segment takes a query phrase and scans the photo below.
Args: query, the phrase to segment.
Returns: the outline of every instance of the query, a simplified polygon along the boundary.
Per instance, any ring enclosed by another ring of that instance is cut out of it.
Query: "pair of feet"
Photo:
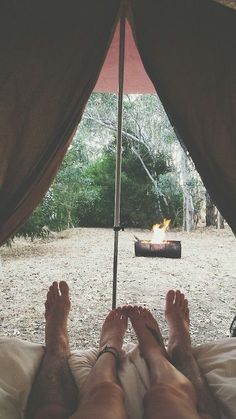
[[[125,306],[111,311],[103,324],[100,339],[100,351],[105,345],[115,347],[119,353],[122,349],[124,336],[127,329],[128,318],[130,319],[138,339],[141,352],[148,364],[158,355],[166,356],[166,352],[158,324],[152,315],[150,311],[144,308],[135,306]],[[67,328],[67,324],[70,307],[69,287],[66,282],[62,281],[58,284],[56,281],[50,286],[45,305],[46,310],[45,312],[46,324],[45,337],[47,350],[62,356],[69,356],[70,352]],[[166,296],[165,316],[168,323],[169,331],[169,335],[168,352],[170,356],[174,347],[178,346],[186,350],[191,348],[189,329],[189,315],[188,302],[184,295],[179,291],[170,290]]]
[[[150,311],[145,308],[136,306],[125,306],[111,311],[107,317],[103,325],[100,340],[100,348],[104,347],[105,345],[115,347],[119,353],[122,350],[123,340],[127,327],[128,319],[130,319],[138,340],[141,353],[148,364],[152,364],[152,359],[159,355],[168,357],[157,321],[154,318]],[[181,347],[185,350],[189,350],[191,346],[189,331],[189,313],[188,302],[183,293],[179,291],[170,290],[166,296],[165,316],[168,323],[169,331],[168,354],[171,356],[173,350],[176,346]]]

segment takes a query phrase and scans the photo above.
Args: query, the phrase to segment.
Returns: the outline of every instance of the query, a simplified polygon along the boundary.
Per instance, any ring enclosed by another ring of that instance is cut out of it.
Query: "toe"
[[[190,323],[189,310],[188,306],[185,310],[185,320],[186,320],[189,325]]]
[[[175,304],[178,306],[180,306],[180,294],[181,296],[180,290],[177,290],[175,294]]]
[[[146,316],[150,318],[154,317],[153,316],[151,312],[149,312],[151,311],[147,309],[146,312]]]
[[[143,311],[142,312],[144,317],[148,319],[150,319],[151,316],[152,318],[152,316],[149,310],[147,309],[143,309]]]
[[[115,317],[115,310],[113,310],[109,312],[105,320],[105,322],[108,321],[110,321],[114,319]]]
[[[173,305],[175,296],[175,291],[173,290],[169,290],[166,295],[166,308],[168,308]]]
[[[185,297],[183,293],[180,293],[180,297],[179,302],[181,308],[184,308],[184,301]]]
[[[119,306],[116,310],[115,308],[115,317],[118,319],[120,319],[122,315],[122,311],[120,307]]]
[[[131,305],[127,305],[123,307],[124,311],[126,312],[128,317],[130,316],[131,313],[132,315],[133,306]]]
[[[59,292],[58,283],[57,281],[54,281],[52,285],[52,292],[54,297],[58,297],[59,296]]]
[[[127,314],[122,311],[121,310],[120,319],[123,323],[126,329],[127,329],[128,325],[128,318]]]
[[[185,319],[189,324],[190,322],[189,317],[189,313],[188,300],[186,299],[184,299],[183,311],[184,313]]]
[[[185,297],[183,304],[184,309],[185,311],[188,307],[188,301]]]
[[[146,316],[146,312],[145,308],[144,308],[140,306],[138,308],[139,318],[142,317],[140,318],[145,318]]]
[[[49,299],[50,303],[51,304],[52,304],[55,298],[54,293],[53,286],[52,284],[49,288],[49,290],[47,295]]]
[[[130,308],[129,311],[129,316],[132,322],[132,319],[137,319],[139,316],[139,308],[136,306],[134,306]]]
[[[59,286],[60,291],[62,296],[67,297],[69,296],[69,288],[68,284],[64,281],[60,281]]]
[[[127,313],[126,313],[123,311],[121,311],[120,318],[123,319],[128,319]]]
[[[123,314],[127,316],[128,316],[129,310],[129,306],[127,305],[123,305],[125,306],[121,307],[122,313]]]
[[[119,307],[118,309],[119,311],[119,316],[121,320],[122,318],[122,320],[127,318],[127,313],[124,309],[123,307]]]
[[[133,312],[135,317],[138,318],[140,315],[141,309],[142,308],[138,306],[134,306],[134,308]]]

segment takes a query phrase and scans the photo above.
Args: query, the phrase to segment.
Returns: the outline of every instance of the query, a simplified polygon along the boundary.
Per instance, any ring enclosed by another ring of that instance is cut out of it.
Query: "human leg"
[[[122,390],[118,383],[117,376],[117,365],[116,352],[120,353],[122,349],[123,339],[127,326],[127,317],[120,308],[119,308],[110,312],[103,325],[100,340],[100,351],[105,347],[111,347],[116,349],[111,352],[104,352],[97,360],[90,373],[84,386],[81,388],[80,395],[79,407],[77,411],[73,416],[73,419],[128,419],[124,404],[124,395]]]
[[[150,389],[147,393],[144,399],[144,414],[146,419],[200,419],[196,407],[197,402],[195,390],[189,380],[174,367],[168,360],[166,351],[164,346],[159,328],[157,323],[149,311],[140,307],[132,307],[127,309],[134,329],[138,339],[141,353],[147,364],[150,376]]]
[[[189,315],[188,301],[185,297],[184,294],[179,291],[170,290],[166,296],[166,303],[165,314],[168,324],[169,332],[168,353],[174,366],[188,378],[194,386],[197,396],[197,406],[199,413],[202,417],[212,417],[217,419],[219,416],[216,403],[211,393],[208,385],[200,370],[200,369],[193,355],[189,329],[190,322]]]
[[[55,282],[50,286],[45,305],[45,316],[46,320],[45,333],[45,344],[46,342],[45,352],[29,397],[27,409],[27,418],[32,419],[67,419],[75,410],[77,406],[77,398],[78,390],[76,386],[68,364],[68,359],[70,355],[69,343],[67,329],[67,322],[70,309],[69,289],[67,283],[63,281],[59,283]]]

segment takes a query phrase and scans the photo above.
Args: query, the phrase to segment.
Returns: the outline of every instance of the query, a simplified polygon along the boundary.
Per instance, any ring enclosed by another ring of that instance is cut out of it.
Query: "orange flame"
[[[165,240],[165,236],[166,230],[167,229],[169,225],[171,220],[165,219],[164,219],[163,223],[154,225],[152,228],[153,234],[151,241],[152,244],[157,244],[162,242]]]

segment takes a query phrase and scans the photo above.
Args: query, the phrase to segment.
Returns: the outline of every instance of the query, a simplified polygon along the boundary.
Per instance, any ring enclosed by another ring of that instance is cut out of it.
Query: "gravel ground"
[[[44,303],[47,290],[52,281],[65,279],[71,288],[72,309],[69,324],[70,339],[72,348],[84,348],[97,345],[102,322],[111,307],[113,248],[113,231],[108,229],[79,228],[63,232],[46,241],[17,239],[11,249],[3,246],[0,250],[0,326],[2,336],[13,336],[39,343],[44,342]],[[236,241],[229,228],[219,231],[212,229],[199,229],[192,233],[172,232],[170,237],[182,241],[182,259],[146,258],[135,258],[134,253],[133,235],[148,239],[152,234],[146,230],[128,230],[120,233],[118,275],[118,305],[129,303],[147,306],[158,319],[165,339],[167,338],[167,328],[164,318],[164,301],[167,290],[173,287],[181,289],[189,299],[191,314],[191,329],[193,344],[199,344],[228,336],[230,322],[236,313],[235,297],[236,293]],[[135,340],[133,333],[129,328],[126,341]]]

